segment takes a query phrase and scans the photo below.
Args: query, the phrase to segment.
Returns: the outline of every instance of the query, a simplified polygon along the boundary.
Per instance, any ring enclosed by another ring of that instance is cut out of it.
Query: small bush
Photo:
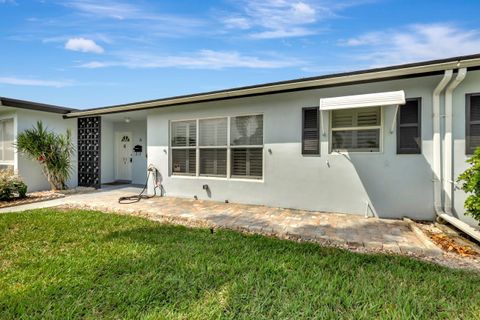
[[[464,204],[466,210],[466,214],[471,216],[478,221],[480,221],[480,148],[477,148],[471,158],[469,158],[466,162],[472,165],[464,171],[458,178],[457,181],[461,183],[461,189],[469,194]]]
[[[0,201],[4,201],[13,199],[15,197],[22,198],[26,198],[27,189],[27,185],[16,175],[10,170],[0,170]]]

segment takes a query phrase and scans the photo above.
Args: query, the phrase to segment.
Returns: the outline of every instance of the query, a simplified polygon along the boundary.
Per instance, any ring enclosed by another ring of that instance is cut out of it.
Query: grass
[[[480,319],[480,274],[453,270],[399,256],[363,255],[306,243],[302,244],[259,236],[249,236],[223,230],[211,235],[209,230],[162,225],[144,219],[89,211],[58,211],[46,209],[0,215],[0,319],[37,318],[91,318],[198,319],[224,318],[247,319],[343,318],[350,319],[372,318],[439,319],[451,318]]]

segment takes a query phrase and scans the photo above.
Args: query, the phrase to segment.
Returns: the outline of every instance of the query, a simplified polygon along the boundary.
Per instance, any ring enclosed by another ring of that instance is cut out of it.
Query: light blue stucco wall
[[[15,109],[15,113],[17,118],[17,135],[27,129],[31,129],[39,120],[50,130],[59,133],[65,134],[68,128],[70,129],[72,134],[72,140],[75,146],[75,151],[77,146],[77,119],[72,119],[64,120],[61,114],[50,113],[23,109]],[[50,189],[50,185],[44,176],[41,171],[40,165],[35,161],[30,160],[20,154],[18,157],[17,169],[19,174],[27,184],[29,191],[47,190]],[[73,167],[71,178],[68,184],[69,187],[73,187],[77,186],[77,157],[76,151],[72,159]]]
[[[432,171],[432,92],[442,76],[430,76],[419,78],[396,80],[253,97],[151,110],[147,118],[149,163],[155,164],[160,170],[167,195],[190,197],[197,196],[202,199],[259,204],[272,206],[324,211],[364,214],[367,201],[379,217],[392,218],[409,217],[429,220],[434,219]],[[353,153],[340,155],[329,153],[328,120],[323,121],[327,134],[321,137],[321,156],[302,156],[301,151],[301,111],[303,107],[318,106],[320,98],[387,91],[405,90],[407,98],[422,97],[422,155],[396,155],[396,132],[390,133],[395,108],[391,106],[383,108],[383,147],[380,153]],[[169,175],[169,121],[174,120],[259,113],[264,113],[264,181],[255,181],[198,177],[173,177]],[[210,197],[202,188],[202,184],[208,184],[211,190]]]

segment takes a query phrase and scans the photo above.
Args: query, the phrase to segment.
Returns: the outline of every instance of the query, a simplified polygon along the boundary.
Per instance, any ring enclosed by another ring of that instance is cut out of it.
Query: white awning
[[[398,91],[385,92],[366,94],[345,96],[328,98],[320,98],[320,110],[324,111],[342,109],[358,108],[367,107],[380,106],[397,105],[401,105],[405,104],[405,94],[403,90]]]

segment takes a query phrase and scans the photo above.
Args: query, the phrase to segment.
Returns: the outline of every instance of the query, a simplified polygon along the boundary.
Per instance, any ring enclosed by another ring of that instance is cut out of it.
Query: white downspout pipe
[[[437,86],[434,90],[432,99],[433,109],[433,172],[434,194],[434,209],[437,214],[443,213],[442,207],[441,194],[441,145],[440,122],[440,95],[443,91],[448,83],[451,79],[453,74],[453,70],[445,70],[444,76]]]
[[[480,242],[480,232],[457,218],[444,212],[442,208],[441,193],[441,150],[440,127],[440,95],[448,83],[451,79],[453,74],[453,70],[446,70],[444,76],[433,92],[433,160],[434,182],[434,207],[436,215],[440,218],[448,222],[464,232],[476,240]],[[454,82],[460,79],[459,83],[465,76],[459,74],[463,73],[462,68]],[[454,89],[458,84],[456,85],[452,82],[450,95],[452,94]],[[449,129],[451,130],[451,125]]]
[[[457,86],[465,79],[467,72],[467,68],[460,68],[456,77],[448,86],[445,93],[445,127],[444,148],[443,181],[443,186],[445,194],[444,203],[444,209],[445,213],[451,215],[453,208],[453,188],[454,184],[453,177],[453,138],[452,134],[453,128],[453,93]]]

